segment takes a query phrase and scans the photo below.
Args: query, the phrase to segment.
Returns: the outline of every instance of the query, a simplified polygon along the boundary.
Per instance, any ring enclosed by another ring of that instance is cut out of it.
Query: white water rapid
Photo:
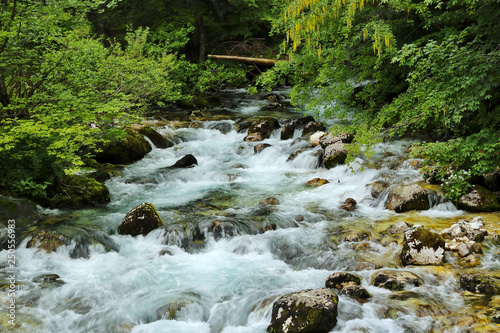
[[[354,271],[363,278],[362,285],[374,296],[369,302],[361,303],[345,295],[340,295],[338,322],[332,332],[428,332],[440,325],[432,315],[425,315],[421,305],[402,297],[394,297],[394,292],[371,285],[370,276],[380,268],[403,270],[397,260],[402,247],[396,243],[386,244],[376,240],[382,222],[386,227],[400,215],[384,208],[384,198],[373,200],[368,184],[388,178],[393,184],[413,184],[422,178],[418,170],[404,162],[410,142],[398,141],[378,145],[372,168],[361,156],[353,163],[354,172],[344,165],[329,170],[319,167],[315,149],[307,150],[292,161],[287,161],[290,154],[309,145],[308,141],[300,141],[298,131],[291,140],[280,140],[278,130],[264,142],[272,145],[255,155],[253,143],[243,141],[245,134],[235,130],[236,119],[264,115],[258,109],[267,102],[243,97],[242,91],[235,91],[233,98],[242,100],[231,111],[231,119],[206,121],[199,127],[181,128],[166,125],[158,132],[178,139],[178,144],[168,149],[154,149],[142,160],[124,168],[122,174],[105,182],[111,193],[111,203],[105,207],[74,211],[50,211],[51,214],[63,216],[68,226],[99,230],[109,235],[117,249],[108,251],[100,244],[91,245],[87,256],[72,258],[75,242],[50,253],[34,248],[26,248],[27,239],[18,248],[17,332],[30,332],[235,333],[264,333],[270,322],[273,302],[281,295],[310,288],[323,288],[328,275],[338,271]],[[423,286],[408,288],[404,291],[421,300],[434,316],[459,310],[464,305],[455,278],[426,268],[410,267],[403,269],[418,274],[424,281]],[[163,220],[171,229],[158,229],[145,236],[132,237],[117,234],[117,229],[127,212],[144,201],[154,204]],[[414,214],[412,218],[448,219],[462,214],[450,203],[440,203],[428,211]],[[199,165],[189,169],[162,170],[187,154],[195,155]],[[235,233],[217,238],[209,229],[213,221],[232,222]],[[372,241],[344,242],[345,235],[363,230],[374,236]],[[57,284],[33,282],[42,274],[57,274],[63,283]],[[274,209],[259,208],[259,200],[276,197],[281,203]],[[348,213],[339,207],[347,197],[357,200],[357,210]],[[306,182],[317,177],[328,179],[330,183],[319,187],[306,187]],[[193,241],[195,228],[199,234]]]

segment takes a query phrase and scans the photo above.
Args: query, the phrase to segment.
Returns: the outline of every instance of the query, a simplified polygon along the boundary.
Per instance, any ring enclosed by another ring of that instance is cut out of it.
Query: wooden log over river
[[[263,58],[245,57],[236,56],[218,55],[213,55],[209,54],[208,57],[209,59],[218,60],[230,61],[237,62],[252,64],[259,66],[268,67],[270,67],[274,66],[277,62],[283,61],[287,61],[285,60],[276,60]]]

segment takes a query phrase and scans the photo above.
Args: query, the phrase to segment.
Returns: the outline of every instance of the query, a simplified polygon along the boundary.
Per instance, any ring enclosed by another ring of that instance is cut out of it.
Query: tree
[[[500,0],[429,1],[421,2],[388,0],[368,2],[361,0],[289,0],[280,20],[276,22],[276,28],[288,35],[283,47],[295,64],[300,64],[301,73],[312,73],[303,80],[298,80],[294,91],[294,100],[312,110],[321,105],[326,107],[326,116],[339,118],[357,134],[357,145],[353,145],[351,157],[358,153],[363,145],[370,145],[386,137],[423,133],[435,139],[416,146],[412,153],[422,155],[439,170],[438,177],[444,180],[452,172],[460,172],[471,177],[495,170],[500,163],[499,149],[500,141],[498,132],[500,119],[498,110],[500,77],[500,23],[497,17]],[[448,183],[448,190],[459,186]],[[298,66],[288,65],[291,70]],[[454,188],[461,193],[465,190]]]

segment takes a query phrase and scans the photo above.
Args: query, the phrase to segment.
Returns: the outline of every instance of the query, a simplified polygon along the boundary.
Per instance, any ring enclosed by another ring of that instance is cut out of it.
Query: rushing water
[[[87,257],[74,258],[75,243],[50,253],[25,246],[28,240],[19,246],[16,259],[19,263],[17,325],[17,332],[164,332],[181,333],[185,332],[264,333],[270,322],[272,303],[283,294],[310,288],[321,288],[330,274],[343,270],[354,271],[363,277],[362,285],[374,296],[370,302],[360,303],[346,296],[340,296],[338,322],[333,332],[427,332],[434,330],[462,331],[440,323],[447,314],[463,312],[464,304],[455,276],[447,268],[403,268],[419,275],[425,282],[423,286],[410,288],[399,294],[370,285],[370,277],[378,268],[402,269],[397,260],[402,247],[394,242],[385,242],[380,232],[399,219],[415,223],[433,220],[433,224],[447,226],[464,214],[449,203],[436,204],[430,211],[407,214],[396,214],[384,209],[384,197],[376,200],[371,197],[369,183],[386,178],[395,184],[412,184],[420,179],[419,172],[404,160],[410,143],[402,141],[379,144],[373,162],[378,168],[371,168],[362,157],[353,164],[354,172],[344,165],[328,170],[319,167],[316,149],[307,150],[292,161],[287,161],[290,154],[309,145],[307,141],[300,141],[298,130],[292,140],[280,140],[278,130],[266,142],[272,146],[254,155],[254,143],[244,142],[245,133],[235,131],[235,119],[262,115],[258,108],[268,102],[243,97],[242,91],[234,91],[239,103],[231,109],[231,119],[208,121],[191,128],[167,126],[158,129],[163,135],[177,138],[178,144],[168,149],[154,149],[142,160],[125,168],[121,175],[106,182],[113,200],[106,207],[72,212],[49,212],[63,217],[67,227],[97,229],[110,236],[117,250],[107,252],[101,244],[91,246]],[[172,229],[157,229],[146,236],[130,237],[116,234],[116,229],[128,211],[143,202],[153,203],[165,222]],[[231,222],[235,227],[232,237],[215,238],[209,229],[213,221]],[[194,154],[199,165],[188,169],[162,170],[187,154]],[[368,231],[373,240],[355,243],[342,241],[347,234]],[[63,284],[43,284],[32,281],[42,274],[58,274]],[[274,209],[259,208],[259,200],[274,196],[281,203]],[[354,212],[346,213],[338,207],[350,196],[359,204]],[[331,183],[316,188],[306,187],[305,182],[317,177],[328,179]],[[485,265],[498,267],[495,251],[485,256]],[[187,240],[196,228],[199,232],[197,240]],[[2,290],[2,303],[8,302]]]

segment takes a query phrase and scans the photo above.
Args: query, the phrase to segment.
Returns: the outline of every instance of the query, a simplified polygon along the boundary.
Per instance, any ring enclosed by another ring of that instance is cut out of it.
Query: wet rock
[[[334,144],[338,142],[345,143],[351,143],[355,136],[349,133],[340,133],[334,136],[333,134],[329,133],[326,135],[321,137],[320,140],[320,144],[323,149],[324,149],[328,146]]]
[[[36,248],[45,250],[48,253],[55,251],[61,246],[68,245],[72,242],[70,239],[59,233],[54,231],[42,229],[34,233],[31,239],[26,246],[28,248]]]
[[[53,197],[49,199],[48,206],[52,208],[59,208],[78,207],[93,206],[108,203],[110,200],[110,194],[108,188],[94,179],[76,175],[66,176],[60,185],[61,191]]]
[[[263,97],[263,99],[269,101],[276,102],[281,100],[281,97],[279,95],[272,93],[270,94],[269,94]]]
[[[410,272],[404,271],[381,270],[377,272],[372,275],[371,280],[372,285],[383,288],[391,290],[403,290],[407,285],[416,286],[420,286],[423,284],[423,280],[415,274]]]
[[[306,183],[307,186],[312,187],[316,187],[324,185],[329,183],[329,181],[325,179],[321,178],[314,178]]]
[[[292,138],[295,132],[296,126],[297,128],[297,124],[296,122],[292,122],[287,124],[282,128],[280,136],[281,141],[282,140],[287,140]]]
[[[404,221],[399,222],[395,223],[388,228],[387,231],[388,234],[402,234],[408,229],[412,227],[413,225],[408,223]]]
[[[384,181],[376,181],[368,185],[371,186],[372,186],[371,195],[373,198],[377,199],[383,191],[385,191],[390,185],[388,182]]]
[[[56,287],[64,284],[64,281],[61,280],[59,275],[55,274],[44,274],[36,276],[32,281],[39,284],[43,287]]]
[[[420,186],[416,184],[412,185],[402,185],[396,186],[390,190],[388,198],[386,204],[386,208],[394,211],[398,213],[404,212],[412,210],[426,210],[430,208],[427,192]]]
[[[318,121],[312,121],[308,123],[307,123],[304,128],[302,134],[302,136],[306,136],[306,135],[314,133],[320,131],[325,131],[326,129],[325,125],[322,122]]]
[[[214,239],[217,241],[221,239],[222,238],[229,238],[234,237],[237,233],[237,226],[233,222],[225,221],[214,221],[209,228],[208,231],[213,233]]]
[[[344,240],[344,241],[349,242],[359,242],[364,240],[368,240],[370,237],[370,235],[366,232],[359,232],[351,234],[350,234],[345,237]]]
[[[130,130],[127,130],[123,138],[116,138],[102,148],[101,152],[95,154],[95,160],[100,163],[123,164],[128,164],[141,159],[152,149],[150,143],[141,135]]]
[[[33,224],[38,221],[42,219],[42,215],[38,211],[36,204],[26,199],[21,199],[3,196],[0,195],[0,222],[6,224],[8,220],[14,219],[16,222],[15,224],[16,228],[28,226]]]
[[[271,145],[266,143],[262,143],[260,144],[256,144],[258,145],[254,146],[254,154],[257,154],[261,152],[265,149],[269,147],[271,147]]]
[[[260,111],[282,111],[286,110],[286,106],[283,104],[278,102],[274,102],[260,108]]]
[[[496,211],[500,210],[500,204],[496,197],[495,197],[494,193],[478,185],[473,185],[471,191],[460,198],[458,202],[458,208],[464,210],[475,212],[487,212]]]
[[[337,143],[330,145],[325,149],[323,157],[323,164],[328,170],[336,166],[344,163],[347,157],[347,152],[346,145],[342,143],[338,142]]]
[[[476,217],[470,222],[467,220],[461,220],[450,227],[441,231],[441,235],[445,238],[454,239],[462,237],[466,237],[472,241],[479,242],[483,241],[487,234],[487,230],[485,228],[484,219],[481,217]]]
[[[400,257],[403,265],[440,265],[444,263],[445,240],[438,234],[430,231],[421,226],[416,226],[405,231],[404,236],[403,248]]]
[[[327,288],[334,289],[341,289],[344,285],[351,284],[360,285],[361,283],[361,278],[359,275],[351,273],[345,272],[336,272],[328,277],[325,283],[325,287]]]
[[[145,235],[164,224],[162,220],[158,214],[153,204],[147,203],[143,203],[129,211],[120,225],[117,230],[119,234],[136,236],[139,235]]]
[[[183,308],[194,302],[191,300],[186,300],[180,299],[182,300],[177,300],[160,307],[156,310],[156,319],[159,320],[163,319],[172,320],[177,318],[177,315],[179,311]]]
[[[341,294],[350,296],[359,300],[367,300],[371,298],[372,296],[365,288],[359,285],[350,284],[346,284],[341,288],[340,292]]]
[[[246,141],[260,141],[256,139],[259,138],[265,139],[270,137],[272,132],[276,129],[280,128],[279,122],[276,118],[270,117],[264,117],[254,122],[248,129],[248,135],[243,139]],[[260,133],[260,136],[254,133]]]
[[[323,136],[327,135],[327,133],[322,131],[317,131],[319,132],[316,132],[310,136],[309,140],[313,146],[314,147],[320,145],[320,141]]]
[[[355,199],[351,198],[347,198],[344,203],[344,204],[339,207],[339,208],[347,211],[351,211],[355,210],[357,203]]]
[[[280,204],[279,200],[275,198],[271,197],[269,198],[267,198],[260,201],[259,204],[261,206],[275,206]]]
[[[138,132],[143,135],[150,139],[153,144],[158,148],[162,149],[164,148],[168,148],[173,147],[175,143],[169,140],[163,136],[154,129],[149,126],[144,126],[146,127],[141,128]]]
[[[244,139],[245,141],[250,142],[254,142],[263,141],[264,139],[264,137],[262,133],[256,132],[254,133],[249,133]]]
[[[176,160],[175,164],[167,168],[189,168],[199,164],[198,163],[197,159],[191,154],[187,154],[189,155],[186,155],[177,161]]]
[[[466,274],[460,276],[460,288],[463,290],[468,291],[473,293],[477,293],[489,295],[496,295],[500,294],[500,283],[499,279],[491,276],[475,274]]]
[[[94,179],[98,182],[101,183],[103,183],[108,180],[111,179],[111,173],[105,170],[100,170],[96,171],[86,175],[86,177]]]
[[[293,161],[297,156],[306,151],[306,149],[302,149],[304,148],[300,149],[299,149],[295,151],[292,154],[291,153],[287,159],[287,162]]]
[[[338,297],[331,289],[322,289],[310,290],[310,289],[283,296],[273,304],[271,323],[266,330],[271,333],[328,332],[337,324],[337,313]]]
[[[481,261],[479,257],[474,254],[470,254],[465,257],[461,258],[459,258],[458,263],[460,266],[465,267],[475,267],[481,264]]]

